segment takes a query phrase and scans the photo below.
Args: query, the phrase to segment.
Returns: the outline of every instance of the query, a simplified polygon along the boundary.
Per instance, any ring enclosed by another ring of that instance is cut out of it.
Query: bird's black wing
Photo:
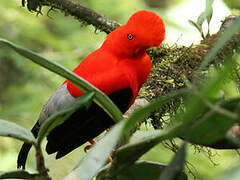
[[[114,122],[97,104],[93,103],[89,109],[83,108],[72,114],[73,115],[62,124],[54,129],[47,137],[48,142],[46,148],[47,153],[50,154],[57,152],[56,159],[60,158],[64,156],[81,145],[97,136],[105,130],[114,124]],[[132,92],[130,88],[126,88],[115,92],[109,95],[109,97],[118,107],[123,113],[127,110],[129,104],[133,96]]]

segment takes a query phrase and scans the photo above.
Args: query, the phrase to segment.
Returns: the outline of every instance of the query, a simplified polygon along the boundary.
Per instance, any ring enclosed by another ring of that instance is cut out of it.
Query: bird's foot
[[[86,154],[87,150],[88,150],[92,148],[95,143],[96,145],[96,141],[97,140],[93,139],[88,142],[91,144],[84,147],[84,151]]]
[[[129,116],[127,115],[123,115],[121,116],[125,119],[129,119]]]
[[[140,128],[141,124],[142,123],[138,122],[136,124],[137,128]]]
[[[111,125],[110,127],[106,129],[106,132],[109,132],[112,127]]]

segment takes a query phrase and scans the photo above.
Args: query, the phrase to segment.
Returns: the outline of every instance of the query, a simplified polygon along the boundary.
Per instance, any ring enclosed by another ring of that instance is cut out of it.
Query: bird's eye
[[[132,40],[134,37],[130,32],[128,35],[127,33],[127,38],[128,40]]]

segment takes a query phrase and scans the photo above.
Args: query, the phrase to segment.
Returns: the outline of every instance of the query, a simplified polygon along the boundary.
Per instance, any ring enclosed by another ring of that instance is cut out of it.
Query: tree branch
[[[41,13],[42,6],[48,6],[50,7],[49,11],[54,10],[52,9],[57,9],[63,12],[67,15],[71,15],[72,16],[80,21],[89,25],[93,25],[95,28],[104,32],[109,33],[120,26],[118,23],[105,17],[104,16],[99,14],[91,9],[82,6],[78,3],[75,2],[71,0],[27,0],[27,7],[29,11],[34,12]],[[22,0],[22,5],[25,6],[25,0]]]
[[[37,175],[38,179],[36,180],[51,180],[51,179],[48,174],[48,170],[45,166],[45,164],[41,149],[41,147],[37,145],[35,145],[36,153],[36,161],[37,171],[40,173]]]

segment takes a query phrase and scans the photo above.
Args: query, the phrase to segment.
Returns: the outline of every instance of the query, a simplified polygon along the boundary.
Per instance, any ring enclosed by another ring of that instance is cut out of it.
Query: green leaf
[[[207,20],[208,24],[208,35],[209,33],[209,24],[211,20],[213,11],[212,5],[214,0],[206,0],[206,1],[205,5],[206,3],[205,9],[199,16],[196,23],[193,21],[189,20],[189,21],[193,26],[197,28],[201,35],[204,40],[205,36],[202,29],[202,25],[205,20]]]
[[[206,18],[206,12],[204,12],[206,11],[202,12],[199,16],[197,20],[197,24],[201,29],[201,33],[202,31],[202,25]]]
[[[40,129],[37,140],[37,144],[40,145],[44,137],[45,137],[56,127],[60,125],[72,115],[73,113],[81,108],[87,108],[91,103],[93,98],[95,94],[94,92],[87,92],[89,93],[85,93],[75,100],[77,101],[73,102],[75,103],[68,106],[49,117],[43,124]]]
[[[3,120],[0,120],[0,136],[11,137],[25,142],[28,143],[34,144],[36,141],[36,140],[33,135],[29,130],[22,127],[14,123]]]
[[[198,119],[200,115],[204,114],[210,108],[206,106],[206,102],[213,104],[216,102],[216,96],[218,93],[223,84],[222,80],[229,76],[233,69],[234,69],[236,62],[237,57],[233,57],[228,59],[227,58],[225,65],[222,69],[222,70],[218,72],[215,76],[206,81],[198,91],[196,95],[192,97],[190,97],[185,101],[186,103],[185,109],[186,109],[185,113],[180,113],[176,114],[176,117],[177,121],[183,122],[185,126],[182,126],[182,132],[179,134],[183,134],[182,135],[186,133],[186,129],[188,129],[192,122]]]
[[[27,172],[28,171],[22,170],[18,170],[14,171],[4,172],[0,171],[0,179],[33,179],[34,175]]]
[[[232,133],[227,133],[225,138],[222,140],[226,141],[224,142],[228,147],[225,148],[227,149],[239,149],[240,147],[240,139],[238,137],[234,137],[233,138]]]
[[[32,51],[19,46],[15,44],[4,39],[0,38],[0,43],[6,45],[14,50],[21,55],[29,59],[35,63],[69,80],[76,85],[79,89],[83,91],[83,92],[94,91],[96,94],[94,98],[94,102],[96,102],[99,106],[103,108],[103,109],[108,115],[112,117],[115,122],[118,122],[123,119],[121,111],[118,108],[105,94],[95,87],[79,76],[60,65],[56,63],[52,62]]]
[[[189,23],[197,29],[200,33],[201,34],[202,34],[202,30],[201,26],[198,25],[198,24],[191,20],[188,20]]]
[[[238,114],[234,113],[240,110],[238,105],[240,104],[240,100],[238,97],[237,99],[233,99],[225,101],[215,103],[218,104],[212,107],[205,113],[199,118],[195,121],[189,126],[188,130],[183,136],[184,140],[186,140],[192,143],[203,145],[207,146],[213,144],[217,141],[221,139],[225,138],[228,131],[237,121],[239,119]]]
[[[153,147],[163,141],[169,139],[173,139],[171,138],[177,137],[179,129],[182,125],[175,125],[174,127],[162,130],[156,130],[151,132],[147,132],[142,136],[138,136],[138,138],[131,138],[129,143],[123,146],[122,146],[115,152],[114,157],[114,162],[111,167],[110,176],[114,176],[120,171],[125,168],[127,168],[131,165],[137,160],[144,154],[150,150]]]
[[[186,155],[186,144],[184,143],[180,148],[170,163],[164,170],[161,174],[159,180],[173,180],[178,179],[178,177],[182,174],[183,174],[182,172],[184,168],[185,161]],[[186,175],[185,178],[186,179],[187,179]]]
[[[117,180],[150,180],[148,179],[154,180],[158,180],[158,178],[166,166],[165,164],[157,163],[158,162],[143,161],[139,161],[135,163],[127,168],[123,169],[120,171],[113,177],[110,179]],[[98,175],[96,179],[97,180],[102,180],[107,174],[108,169],[103,169]],[[178,177],[174,180],[187,180],[187,176],[183,173],[180,173]]]
[[[85,157],[81,161],[71,173],[64,178],[64,180],[92,180],[92,178],[96,176],[96,175],[100,169],[106,162],[108,158],[108,157],[120,138],[121,133],[126,121],[122,121],[117,124],[101,139]]]
[[[214,1],[215,0],[206,0],[206,6],[205,10],[206,18],[209,25],[210,22],[212,17],[213,11],[212,5]]]
[[[227,7],[230,8],[232,10],[236,10],[236,9],[240,10],[240,0],[224,0],[222,1],[226,4],[225,5],[229,6]]]

